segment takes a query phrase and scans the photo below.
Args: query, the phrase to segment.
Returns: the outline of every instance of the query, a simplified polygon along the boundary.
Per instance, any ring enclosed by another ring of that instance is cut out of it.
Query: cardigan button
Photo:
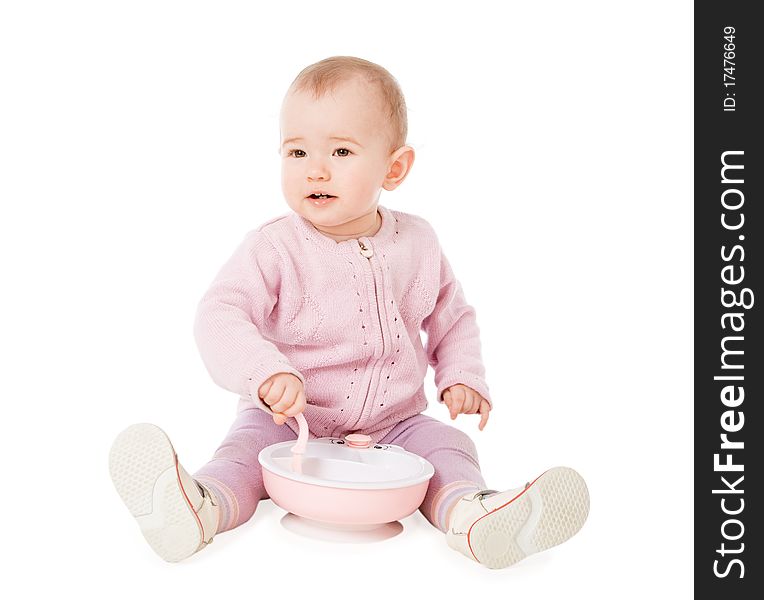
[[[360,254],[365,257],[369,258],[373,256],[373,251],[371,248],[367,248],[361,240],[358,240],[358,241],[360,248]]]

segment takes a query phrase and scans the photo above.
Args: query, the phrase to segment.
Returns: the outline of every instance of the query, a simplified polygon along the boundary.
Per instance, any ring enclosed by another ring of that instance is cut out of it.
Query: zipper
[[[380,335],[382,342],[382,352],[381,356],[384,357],[385,342],[378,296],[378,291],[376,279],[373,266],[371,264],[371,258],[373,255],[373,249],[369,248],[358,238],[360,249],[360,254],[368,260],[371,271],[374,284],[374,293],[378,319]],[[373,367],[366,393],[359,416],[353,427],[355,429],[363,416],[368,399],[374,374],[374,369]],[[375,366],[378,361],[375,361]]]

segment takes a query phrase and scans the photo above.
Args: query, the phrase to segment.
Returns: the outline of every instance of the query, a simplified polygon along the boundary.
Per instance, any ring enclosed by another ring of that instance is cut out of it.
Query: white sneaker
[[[145,423],[130,426],[116,437],[111,449],[109,459],[110,474],[117,491],[138,523],[144,536],[155,552],[166,561],[177,562],[193,554],[210,543],[217,530],[219,510],[208,490],[199,488],[193,479],[178,462],[177,456],[168,437],[159,427]]]
[[[566,541],[581,529],[589,513],[589,496],[587,487],[582,477],[572,469],[564,467],[556,467],[545,472],[532,482],[522,487],[502,492],[484,490],[464,496],[453,509],[449,521],[449,529],[446,535],[448,545],[489,568],[496,569],[507,567],[534,553],[542,551]]]

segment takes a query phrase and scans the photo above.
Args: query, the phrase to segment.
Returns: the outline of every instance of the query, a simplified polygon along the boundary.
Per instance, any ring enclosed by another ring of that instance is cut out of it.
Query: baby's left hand
[[[451,419],[454,420],[458,414],[475,414],[480,412],[481,418],[478,429],[482,431],[488,420],[491,407],[488,401],[483,398],[478,392],[467,386],[462,384],[456,384],[446,389],[442,394],[443,401],[448,407],[451,415]]]

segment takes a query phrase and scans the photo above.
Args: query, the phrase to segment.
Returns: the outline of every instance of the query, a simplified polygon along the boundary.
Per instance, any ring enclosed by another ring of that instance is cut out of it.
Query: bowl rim
[[[269,460],[272,452],[283,447],[290,447],[294,445],[295,441],[287,441],[270,445],[262,449],[258,455],[258,461],[262,468],[273,474],[298,483],[305,483],[321,487],[360,490],[380,490],[403,489],[420,485],[433,477],[435,471],[433,465],[422,457],[401,448],[398,452],[414,459],[418,462],[421,468],[421,474],[412,477],[381,482],[359,482],[340,480],[328,480],[301,473],[297,473],[280,467]],[[308,440],[308,446],[319,440]],[[330,438],[318,438],[322,439],[332,439]]]

